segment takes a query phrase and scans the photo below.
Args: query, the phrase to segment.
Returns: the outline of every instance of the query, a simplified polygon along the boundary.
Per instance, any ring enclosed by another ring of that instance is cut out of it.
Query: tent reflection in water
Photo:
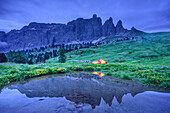
[[[106,74],[98,72],[93,72],[93,74],[98,75],[100,77],[104,76]]]
[[[107,64],[107,62],[100,58],[99,60],[91,62],[91,64]]]

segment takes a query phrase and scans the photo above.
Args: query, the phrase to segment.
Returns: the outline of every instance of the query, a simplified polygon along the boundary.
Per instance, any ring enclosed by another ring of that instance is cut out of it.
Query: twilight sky
[[[12,29],[19,29],[26,25],[27,25],[31,22],[55,23],[67,23],[67,22],[80,17],[87,18],[91,18],[93,14],[97,14],[97,16],[101,17],[103,22],[111,16],[115,25],[118,20],[122,20],[124,27],[129,29],[133,26],[140,30],[147,32],[170,31],[170,0],[0,0],[0,30],[8,32]]]

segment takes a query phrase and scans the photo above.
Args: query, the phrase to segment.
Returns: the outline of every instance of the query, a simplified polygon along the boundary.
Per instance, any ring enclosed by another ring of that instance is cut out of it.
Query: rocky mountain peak
[[[131,31],[137,31],[137,29],[133,26],[131,29]]]
[[[97,18],[97,15],[95,14],[93,14],[93,18]]]
[[[113,22],[112,16],[111,18],[110,16],[109,21]]]
[[[105,21],[103,25],[102,24],[102,19],[95,14],[89,19],[78,18],[75,20],[71,21],[66,24],[46,23],[42,23],[32,22],[28,25],[19,30],[11,30],[11,31],[7,33],[3,32],[0,32],[0,41],[3,42],[5,41],[6,45],[8,45],[8,48],[7,46],[5,47],[6,51],[11,50],[25,49],[29,49],[37,47],[40,47],[53,44],[53,43],[57,44],[58,43],[68,43],[86,41],[91,41],[99,39],[102,37],[108,37],[117,35],[122,36],[130,34],[136,34],[137,30],[133,26],[131,30],[124,29],[123,25],[121,20],[119,20],[115,27],[113,23],[113,21],[112,17],[111,17]]]
[[[116,31],[115,27],[113,23],[113,20],[110,16],[110,18],[106,20],[102,28],[102,35],[105,36],[114,36],[116,32],[114,31]]]
[[[122,27],[123,28],[122,22],[123,21],[119,20],[116,25],[116,28]]]
[[[5,32],[4,31],[0,31],[0,34],[5,34]]]
[[[83,18],[77,18],[77,20],[83,20]]]
[[[139,35],[141,33],[145,33],[143,32],[138,30],[133,26],[130,31],[129,34],[132,35]]]
[[[120,19],[117,23],[116,28],[116,35],[121,35],[125,34],[127,30],[125,30],[122,24],[122,21]]]

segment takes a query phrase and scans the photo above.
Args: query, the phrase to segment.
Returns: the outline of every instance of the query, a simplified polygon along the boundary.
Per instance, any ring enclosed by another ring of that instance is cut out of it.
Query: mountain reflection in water
[[[71,75],[55,77],[57,76],[47,76],[30,79],[22,82],[18,82],[16,85],[12,85],[8,88],[4,88],[0,94],[0,111],[3,113],[29,113],[38,112],[45,113],[49,112],[56,113],[76,113],[80,112],[89,113],[106,113],[104,112],[112,113],[116,112],[125,113],[123,112],[132,113],[136,113],[140,112],[144,113],[147,112],[162,113],[166,113],[170,112],[169,107],[170,109],[170,100],[169,102],[170,94],[168,93],[161,93],[157,92],[149,91],[150,89],[139,84],[135,83],[132,81],[128,82],[123,80],[124,81],[113,81],[105,76],[101,78],[99,76],[90,74],[73,74]]]
[[[63,77],[54,77],[37,81],[31,81],[28,83],[22,85],[18,85],[10,87],[12,89],[18,89],[22,94],[26,94],[27,97],[64,97],[69,100],[76,103],[85,103],[90,104],[94,109],[96,105],[100,105],[101,98],[103,98],[106,103],[110,106],[112,105],[112,101],[115,96],[117,100],[120,104],[121,103],[123,95],[129,93],[131,93],[133,97],[134,96],[138,93],[142,92],[146,90],[146,88],[138,84],[130,84],[118,82],[113,82],[106,79],[101,79],[87,78],[81,77],[83,78],[71,77],[67,76]]]

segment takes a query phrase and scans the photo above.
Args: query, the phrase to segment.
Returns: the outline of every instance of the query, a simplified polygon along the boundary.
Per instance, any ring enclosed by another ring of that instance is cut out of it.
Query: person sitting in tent
[[[100,58],[99,60],[91,62],[91,64],[107,64],[107,62]]]

